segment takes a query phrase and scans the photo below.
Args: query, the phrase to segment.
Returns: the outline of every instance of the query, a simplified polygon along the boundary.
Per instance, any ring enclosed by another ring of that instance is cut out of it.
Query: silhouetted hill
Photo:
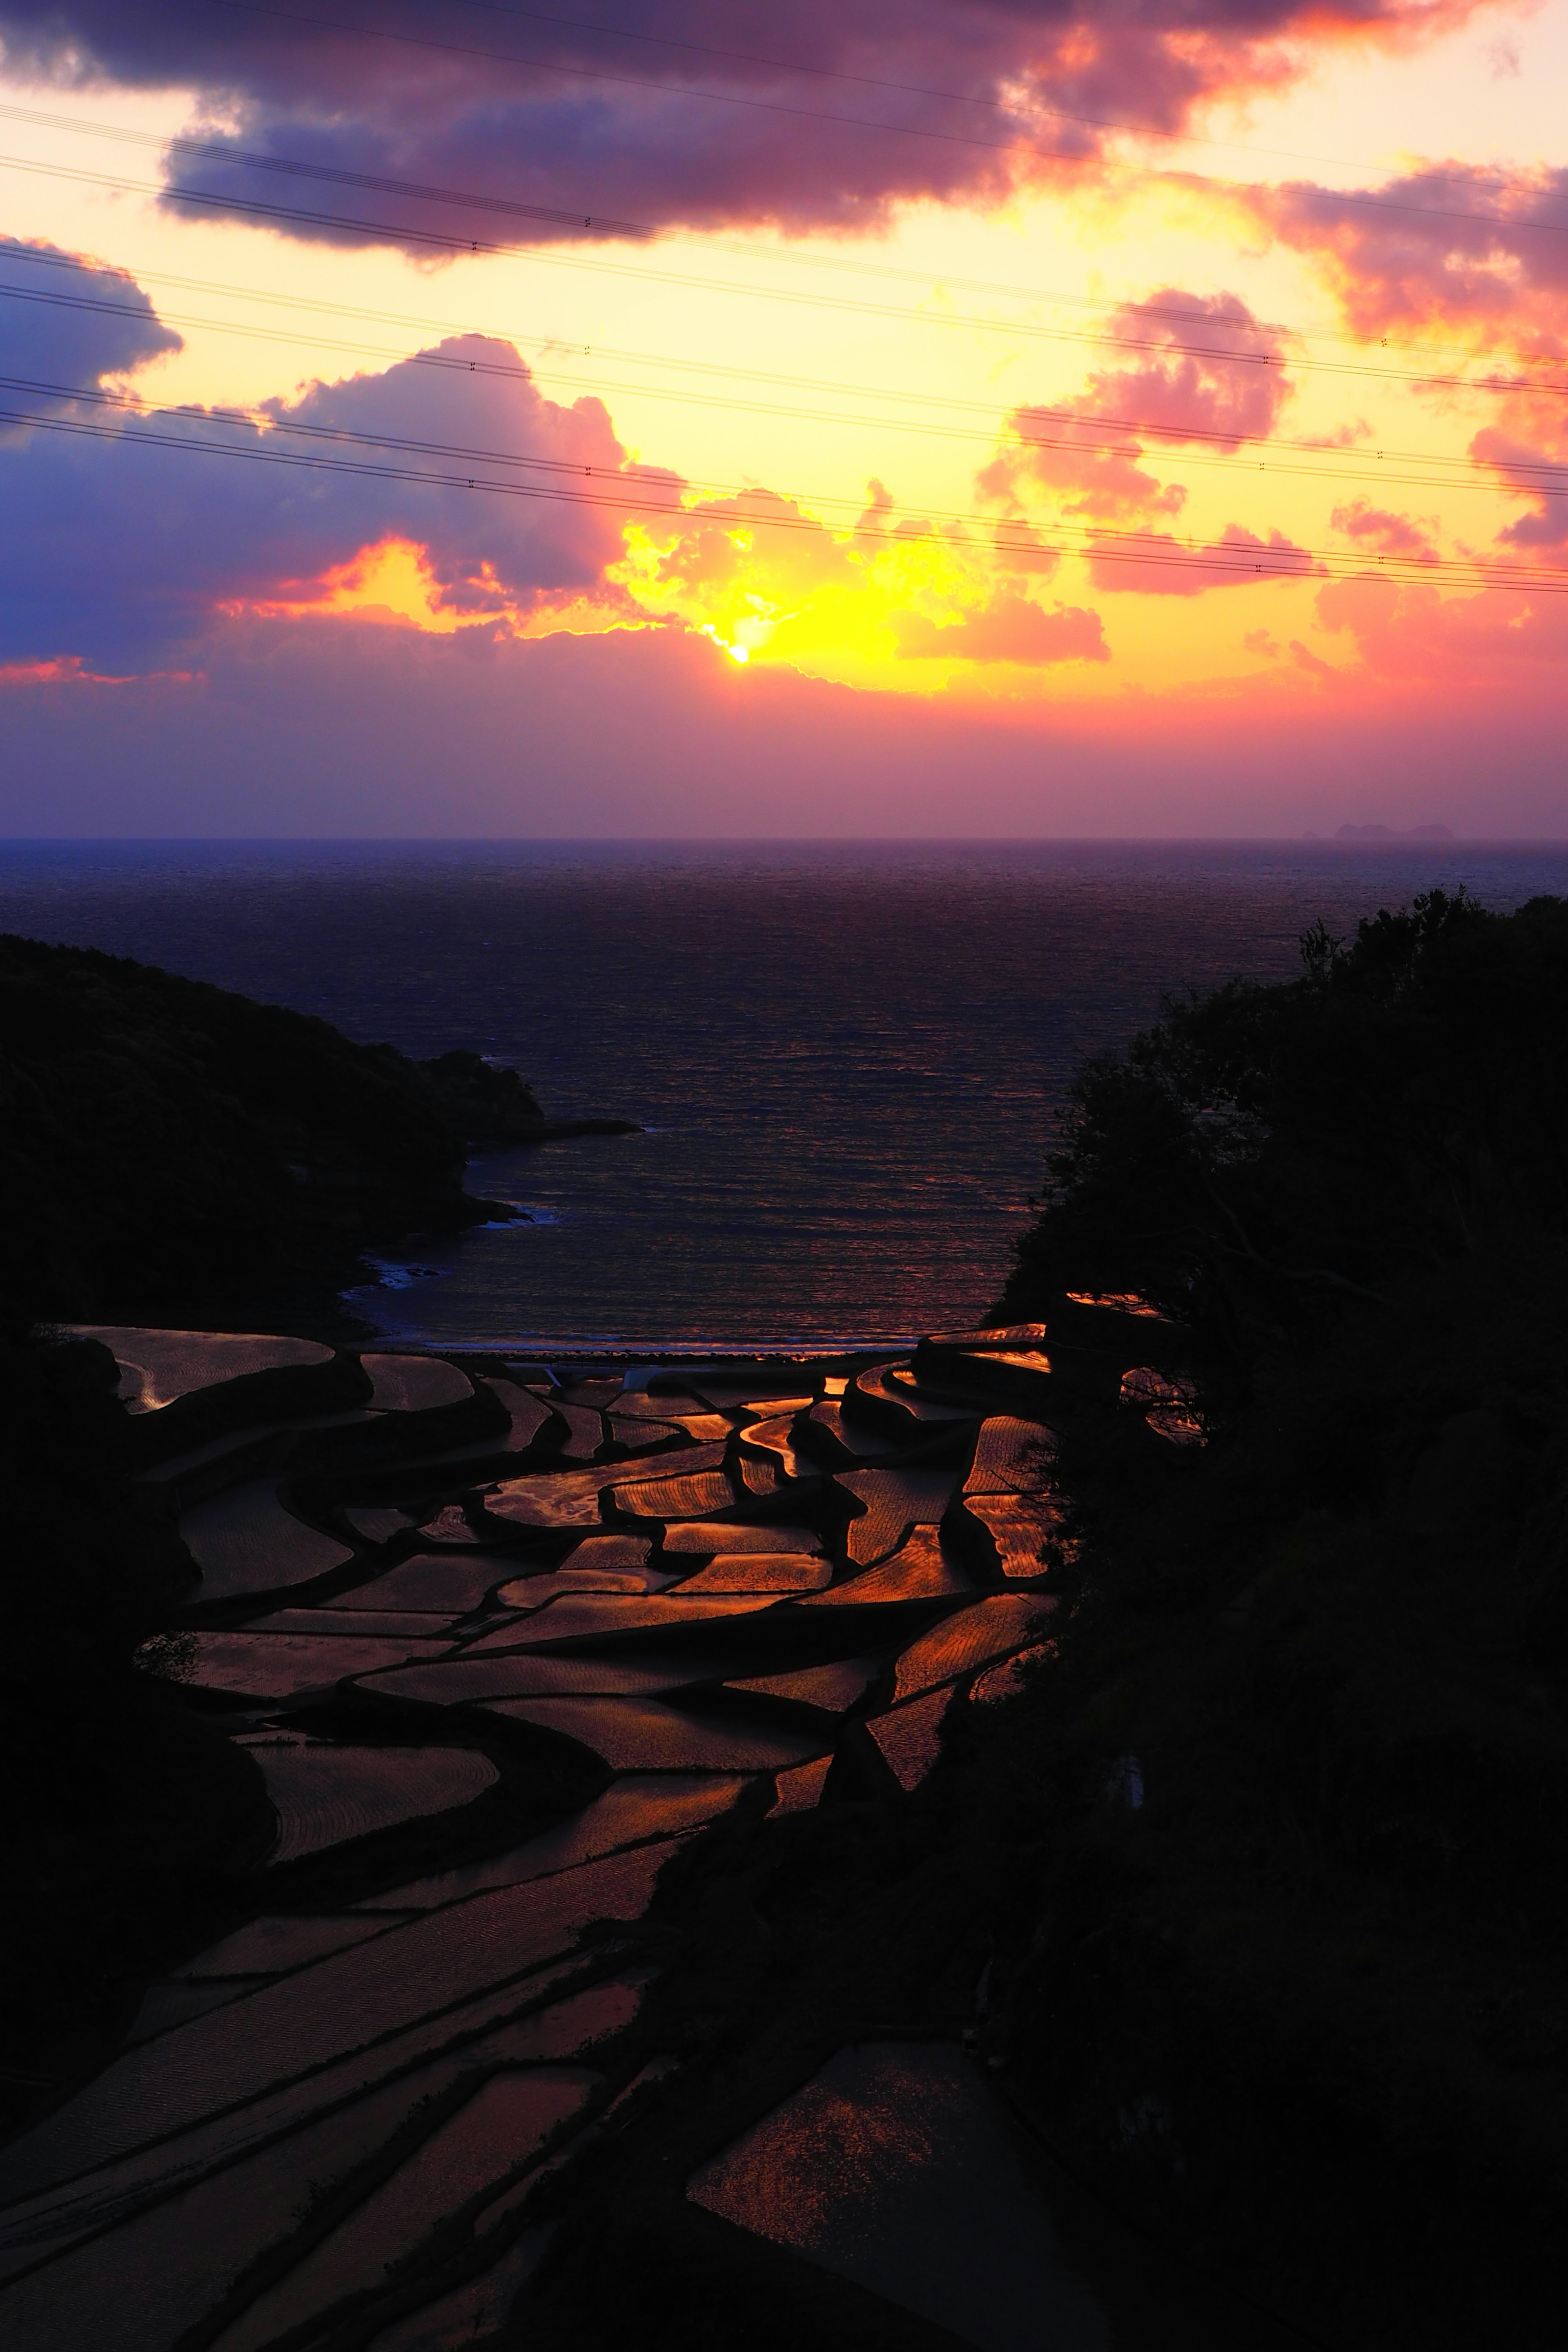
[[[1208,1443],[1172,1445],[1149,1425],[1146,1395],[1062,1415],[1059,1467],[1079,1549],[1053,1655],[979,1766],[973,1804],[994,1840],[997,1886],[1020,1888],[997,1969],[1011,2051],[1040,2110],[1085,2167],[1177,2242],[1354,2347],[1546,2347],[1560,2330],[1553,2255],[1568,2093],[1568,903],[1542,899],[1504,919],[1438,892],[1362,928],[1349,948],[1310,933],[1301,979],[1272,989],[1239,983],[1175,1007],[1126,1054],[1087,1068],[1005,1304],[1076,1339],[1068,1286],[1149,1297],[1171,1320],[1121,1316],[1120,1360],[1195,1374]]]
[[[322,1288],[350,1279],[361,1252],[412,1229],[460,1226],[496,1211],[464,1193],[465,1141],[547,1132],[536,1101],[512,1073],[491,1073],[477,1055],[455,1055],[423,1069],[388,1045],[358,1046],[325,1022],[106,954],[5,936],[0,947],[0,1293],[36,1316],[175,1319],[192,1301],[252,1298],[274,1283],[313,1277]]]

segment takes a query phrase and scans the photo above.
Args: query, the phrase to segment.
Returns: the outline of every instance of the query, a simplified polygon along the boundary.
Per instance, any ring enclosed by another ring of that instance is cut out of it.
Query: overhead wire
[[[164,186],[0,153],[0,167],[157,196],[166,201],[383,240],[389,236],[453,253],[527,258],[531,262],[755,299],[793,306],[1052,342],[1180,354],[1264,368],[1290,366],[1325,375],[1417,385],[1427,389],[1474,392],[1568,392],[1568,383],[1414,371],[1268,352],[1239,352],[1215,345],[1049,326],[1029,321],[1001,321],[948,310],[912,310],[793,289],[766,288],[616,263],[579,252],[521,247],[429,231],[397,230],[347,215],[259,203],[256,200]],[[1259,331],[1251,320],[1229,322],[1233,331]],[[1226,321],[1209,317],[1203,323],[1210,331],[1226,328]]]
[[[1445,575],[1472,585],[1568,593],[1568,572],[1495,559],[1346,555],[1343,550],[1237,544],[1232,553],[1222,541],[1183,549],[1171,533],[1085,525],[1036,525],[969,511],[931,509],[923,520],[987,532],[997,551],[1037,554],[1041,545],[1089,558],[1178,562],[1280,577],[1365,577],[1370,570],[1408,581]],[[477,472],[440,472],[210,440],[199,440],[135,422],[116,425],[0,407],[0,422],[119,442],[345,472],[512,497],[541,497],[659,516],[680,523],[726,522],[742,527],[826,531],[816,515],[778,513],[783,501],[752,485],[690,483],[652,468],[631,469],[637,481],[658,484],[666,496],[626,499],[605,491],[578,492],[555,486],[489,479]],[[455,445],[279,418],[269,414],[184,410],[163,414],[185,425],[242,425],[257,435],[277,433],[333,445],[462,460],[469,467],[512,463],[590,479],[596,476],[593,463],[467,448]],[[55,398],[115,409],[140,420],[146,413],[127,395],[0,375],[0,387],[32,398]],[[721,516],[675,503],[681,488],[700,488],[731,502],[774,499],[773,507],[758,504]],[[855,515],[852,534],[879,536],[862,508]],[[813,506],[855,511],[857,501],[816,496]],[[599,478],[626,480],[624,468],[597,468]]]
[[[736,93],[706,90],[649,78],[614,74],[600,69],[500,52],[279,7],[265,0],[216,0],[216,4],[240,12],[318,29],[496,63],[589,81],[635,88],[805,120],[818,120],[853,129],[895,134],[1005,154],[1026,152],[1047,160],[1079,164],[1102,161],[1097,154],[1078,150],[1051,150],[1029,140],[987,141],[972,135],[793,106]],[[1353,207],[1426,215],[1437,218],[1490,223],[1497,226],[1568,233],[1568,222],[1521,221],[1505,215],[1413,204],[1344,191],[1316,191]]]
[[[1184,310],[1163,303],[1115,299],[903,267],[861,254],[845,256],[739,239],[663,230],[652,225],[408,181],[238,148],[230,142],[200,140],[46,112],[15,103],[0,102],[0,119],[270,173],[313,179],[417,201],[467,207],[575,230],[578,225],[597,238],[683,247],[749,259],[925,286],[936,279],[944,289],[1200,325],[1212,331],[1270,332],[1300,341],[1300,331],[1280,322],[1256,319],[1228,320],[1209,310]],[[212,191],[176,190],[164,183],[151,191],[169,200],[212,201]],[[1518,365],[1563,364],[1558,356],[1502,352],[1496,355]],[[538,257],[537,247],[480,248],[470,239],[450,238],[454,250],[521,251]],[[1314,331],[1310,340],[1361,350],[1366,341]],[[1400,343],[1400,351],[1449,351],[1457,347]],[[149,184],[123,183],[147,193]],[[25,159],[0,158],[20,166]]]
[[[1335,454],[1310,442],[1280,436],[1243,434],[1094,412],[1087,415],[1037,403],[1008,412],[959,400],[931,403],[989,417],[989,426],[884,415],[865,419],[833,412],[739,400],[732,392],[705,394],[680,387],[605,383],[601,377],[591,389],[599,394],[715,407],[789,421],[865,426],[939,439],[961,440],[1006,450],[1039,448],[1130,458],[1145,454],[1124,437],[1139,434],[1177,444],[1218,444],[1224,454],[1183,445],[1180,463],[1234,473],[1245,468],[1316,481],[1374,483],[1382,487],[1494,489],[1505,470],[1533,496],[1568,497],[1568,462],[1525,460],[1506,467],[1471,457],[1379,450],[1374,470],[1336,463],[1295,464],[1286,457],[1256,458],[1256,451],[1282,449],[1328,459]],[[584,390],[577,377],[544,367],[428,352],[406,353],[342,339],[314,335],[309,339],[320,348],[489,378]],[[0,298],[142,320],[148,315],[138,305],[0,283]],[[287,330],[191,317],[168,310],[158,314],[162,323],[298,343],[301,337]],[[1477,478],[1473,482],[1395,471],[1404,463],[1462,467]],[[899,394],[865,387],[860,397],[898,399]],[[626,363],[649,363],[646,354],[618,354]],[[1088,437],[1096,430],[1123,436],[1110,440]],[[1063,433],[1047,433],[1041,424],[1071,428]],[[718,373],[758,376],[760,372],[725,370]],[[698,369],[700,362],[664,362]]]
[[[1024,401],[999,406],[902,387],[858,384],[784,375],[775,371],[588,344],[563,336],[514,331],[511,341],[536,346],[542,354],[569,351],[600,360],[866,399],[973,413],[1003,424],[1017,414],[1042,414],[1059,421],[1111,426],[1177,442],[1237,442],[1236,434],[1161,420],[1123,416],[1097,410],[1087,416],[1054,404]],[[289,292],[139,268],[134,285],[155,285],[282,309],[453,336],[498,340],[495,328],[345,304]],[[511,378],[542,380],[537,365],[468,359],[458,362],[437,352],[407,352],[300,330],[265,328],[252,321],[195,320],[167,310],[159,317],[172,323],[364,355]],[[0,259],[93,277],[123,276],[84,257],[52,248],[0,240]],[[1477,467],[1469,456],[1387,447],[1378,453],[1403,462]],[[1322,440],[1273,434],[1239,436],[1249,445],[1328,454]],[[55,300],[139,317],[146,315],[137,304],[110,302],[100,297],[52,296]],[[1555,473],[1565,469],[1551,461],[1519,459],[1517,470]],[[650,386],[617,386],[636,397],[665,396]],[[899,420],[838,417],[823,421],[881,424]],[[32,289],[0,287],[0,292],[28,296]],[[574,384],[578,379],[562,373],[549,380]]]

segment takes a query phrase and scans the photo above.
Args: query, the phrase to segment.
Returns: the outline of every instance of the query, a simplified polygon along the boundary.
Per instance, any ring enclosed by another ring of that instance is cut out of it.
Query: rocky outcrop
[[[578,1135],[616,1135],[641,1131],[635,1122],[608,1118],[552,1122],[547,1119],[532,1090],[514,1069],[497,1067],[475,1052],[458,1049],[416,1065],[440,1114],[469,1147],[497,1149],[510,1144],[533,1144]]]

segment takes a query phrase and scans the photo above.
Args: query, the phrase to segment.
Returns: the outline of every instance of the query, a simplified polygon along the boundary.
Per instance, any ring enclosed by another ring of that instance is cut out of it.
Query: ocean
[[[110,950],[326,1017],[357,1040],[387,1040],[418,1057],[462,1045],[521,1070],[552,1118],[626,1117],[647,1130],[476,1157],[469,1188],[524,1206],[533,1220],[411,1242],[352,1303],[386,1337],[526,1349],[710,1350],[875,1345],[972,1319],[999,1294],[1071,1073],[1084,1055],[1119,1046],[1157,1014],[1163,996],[1231,977],[1289,975],[1300,932],[1321,916],[1337,931],[1429,886],[1460,884],[1500,910],[1540,893],[1568,895],[1568,844],[1356,843],[15,843],[0,845],[0,929]]]

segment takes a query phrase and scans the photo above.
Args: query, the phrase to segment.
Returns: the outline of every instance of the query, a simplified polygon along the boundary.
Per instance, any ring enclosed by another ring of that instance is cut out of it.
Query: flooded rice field
[[[773,2262],[805,2268],[844,2326],[880,2311],[867,2343],[1069,2352],[1216,2341],[1186,2280],[1134,2246],[1026,2145],[985,2064],[959,2042],[879,2032],[773,2063],[748,2113],[703,2106],[702,1935],[689,1924],[708,1868],[728,1883],[835,1811],[895,1822],[941,1765],[955,1721],[1008,1700],[1048,1643],[1060,1560],[1044,1334],[1037,1328],[931,1339],[903,1360],[647,1366],[345,1354],[289,1341],[110,1329],[147,1481],[173,1500],[196,1572],[177,1619],[142,1658],[255,1764],[276,1825],[268,1851],[233,1859],[220,1931],[148,1983],[98,2072],[0,2151],[0,2341],[38,2350],[414,2352],[532,2337],[529,2317],[617,2162],[656,2158],[663,2238],[716,2229],[764,2299]],[[634,2342],[677,2340],[651,2318]]]

